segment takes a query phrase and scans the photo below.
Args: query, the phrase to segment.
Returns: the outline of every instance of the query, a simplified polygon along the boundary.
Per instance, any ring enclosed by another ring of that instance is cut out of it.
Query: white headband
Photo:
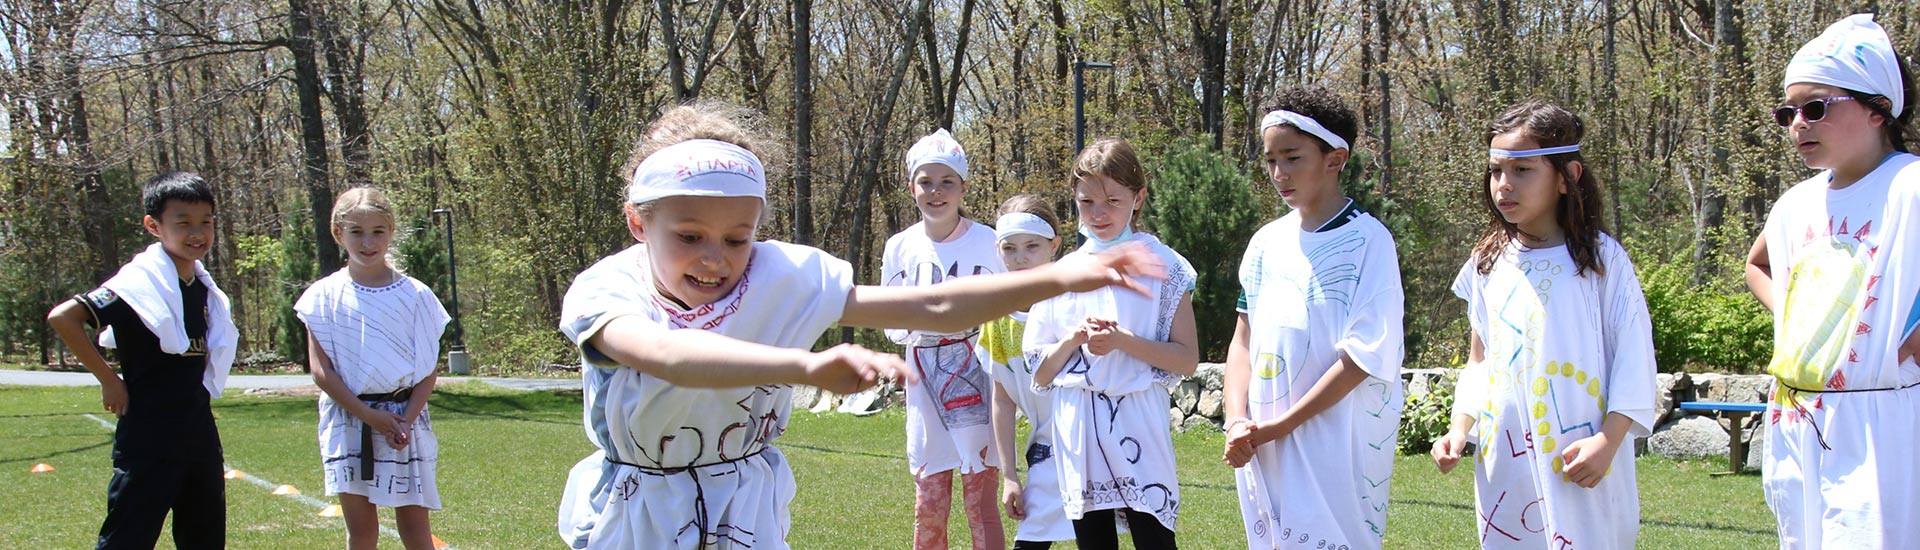
[[[1267,114],[1262,120],[1260,130],[1263,131],[1268,128],[1281,125],[1290,125],[1302,131],[1319,138],[1335,149],[1346,149],[1351,148],[1346,140],[1335,134],[1310,117],[1297,113],[1285,110],[1276,110]]]
[[[1821,35],[1800,48],[1786,68],[1783,87],[1798,83],[1823,84],[1887,97],[1891,104],[1890,114],[1897,117],[1904,111],[1905,101],[1899,66],[1889,39],[1883,28],[1873,21],[1873,14],[1855,14],[1832,24]]]
[[[627,190],[627,201],[632,204],[641,204],[672,196],[730,197],[753,197],[765,200],[765,174],[761,162],[752,152],[733,144],[717,140],[697,139],[676,144],[651,154],[637,166]]]
[[[906,157],[907,173],[910,178],[921,167],[930,164],[941,164],[949,167],[963,180],[968,179],[968,164],[964,150],[946,129],[941,129],[920,139],[907,152]]]
[[[1022,212],[1015,212],[1000,216],[995,223],[996,240],[1003,240],[1015,235],[1026,234],[1038,236],[1047,239],[1053,239],[1057,237],[1054,228],[1040,217],[1033,214]]]
[[[1580,146],[1576,144],[1564,146],[1534,149],[1530,150],[1507,150],[1495,148],[1489,148],[1489,156],[1496,158],[1524,158],[1576,152],[1580,150]]]

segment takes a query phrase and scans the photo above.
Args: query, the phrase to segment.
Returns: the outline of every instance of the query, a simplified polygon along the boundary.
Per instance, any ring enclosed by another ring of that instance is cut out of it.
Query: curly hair
[[[1358,136],[1357,116],[1339,97],[1323,87],[1316,85],[1285,88],[1279,92],[1269,111],[1284,110],[1310,117],[1337,136],[1353,144]],[[1320,144],[1323,154],[1335,149],[1324,140],[1314,137]]]

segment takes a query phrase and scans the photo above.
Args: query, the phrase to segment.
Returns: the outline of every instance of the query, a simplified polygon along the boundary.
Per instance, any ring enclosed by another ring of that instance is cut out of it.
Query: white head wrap
[[[1527,150],[1510,150],[1494,148],[1489,148],[1489,156],[1496,158],[1525,158],[1575,152],[1580,150],[1579,143],[1565,146],[1542,148]]]
[[[632,204],[641,204],[672,196],[730,197],[755,197],[765,200],[765,172],[759,159],[748,150],[727,142],[705,139],[696,139],[669,146],[649,156],[636,168],[627,191],[627,201]]]
[[[1290,125],[1302,131],[1321,139],[1335,149],[1347,149],[1351,147],[1347,141],[1326,128],[1313,118],[1287,110],[1276,110],[1267,114],[1262,120],[1260,130],[1263,131],[1268,128],[1281,125]]]
[[[1887,97],[1891,103],[1890,114],[1897,117],[1904,111],[1905,103],[1899,65],[1888,36],[1882,27],[1873,21],[1873,14],[1855,14],[1832,24],[1819,36],[1799,49],[1785,70],[1783,87],[1798,83],[1823,84]]]
[[[1000,216],[995,223],[996,240],[1002,240],[1015,235],[1026,234],[1038,236],[1045,239],[1055,239],[1057,235],[1053,227],[1038,216],[1024,212],[1014,212]]]
[[[941,164],[949,167],[963,180],[968,179],[968,164],[964,150],[946,129],[941,129],[920,139],[907,151],[906,158],[907,173],[909,177],[921,167],[930,164]]]

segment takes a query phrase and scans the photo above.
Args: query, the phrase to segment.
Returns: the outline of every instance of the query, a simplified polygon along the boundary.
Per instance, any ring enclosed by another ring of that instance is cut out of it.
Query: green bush
[[[1419,454],[1428,452],[1437,438],[1445,435],[1450,427],[1452,410],[1455,399],[1454,385],[1457,381],[1457,371],[1429,384],[1429,393],[1408,396],[1401,420],[1398,442],[1399,452],[1403,454]]]
[[[1714,370],[1738,373],[1760,372],[1771,358],[1773,341],[1771,314],[1748,292],[1729,293],[1689,285],[1690,269],[1686,262],[1645,262],[1637,264],[1652,323],[1657,362],[1661,372]]]
[[[1238,269],[1247,244],[1264,220],[1249,189],[1254,177],[1238,169],[1230,159],[1200,142],[1188,140],[1171,145],[1159,162],[1150,163],[1153,181],[1146,216],[1147,227],[1166,244],[1189,260],[1198,274],[1193,302],[1202,360],[1223,360],[1238,316],[1234,306],[1240,291]]]
[[[278,273],[279,299],[275,306],[280,315],[275,337],[279,357],[287,361],[306,365],[308,360],[307,335],[303,324],[295,314],[293,307],[299,297],[316,277],[316,249],[307,208],[296,199],[286,204],[285,211],[290,213],[286,225],[282,227],[280,268]]]

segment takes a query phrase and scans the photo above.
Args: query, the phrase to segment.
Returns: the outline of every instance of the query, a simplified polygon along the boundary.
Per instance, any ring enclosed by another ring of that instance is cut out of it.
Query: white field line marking
[[[246,474],[243,479],[255,485],[270,491],[277,489],[280,484],[264,479],[229,462],[224,464],[226,470],[238,470]],[[325,502],[305,494],[285,495],[316,510],[324,509],[329,505]],[[93,420],[105,428],[111,430],[116,429],[114,424],[94,414],[88,413],[83,416]],[[381,524],[379,528],[380,532],[396,539],[401,539],[399,532],[391,527]],[[458,550],[448,545],[445,550]]]

